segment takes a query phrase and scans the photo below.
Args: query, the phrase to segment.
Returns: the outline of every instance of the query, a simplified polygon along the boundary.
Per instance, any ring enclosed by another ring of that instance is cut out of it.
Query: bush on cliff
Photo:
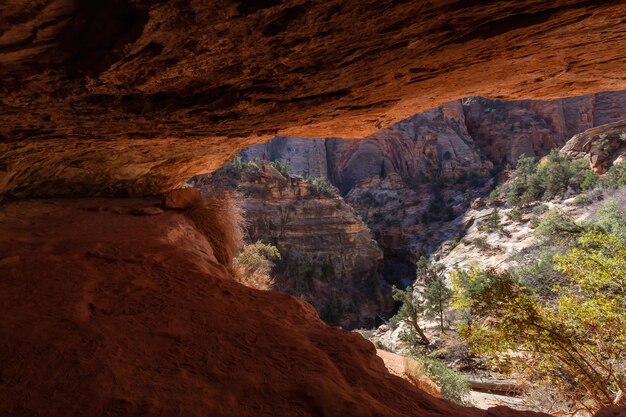
[[[444,362],[439,359],[426,355],[415,355],[411,357],[416,360],[421,366],[421,370],[416,370],[416,372],[422,371],[440,387],[442,398],[446,399],[460,405],[469,406],[473,405],[469,399],[470,389],[468,381],[462,374],[452,369]]]
[[[276,247],[270,244],[267,244],[261,241],[247,245],[238,253],[233,262],[232,270],[234,278],[241,283],[247,286],[261,290],[269,290],[273,288],[274,281],[270,274],[277,260],[281,259],[280,253]]]
[[[514,207],[522,207],[527,206],[539,200],[549,200],[555,198],[563,198],[570,192],[576,193],[591,189],[597,185],[597,175],[589,167],[587,162],[583,160],[571,160],[559,154],[558,150],[554,150],[539,162],[532,157],[522,157],[517,161],[516,168],[512,171],[510,179],[502,188],[502,192],[506,195],[508,204]]]
[[[324,177],[318,177],[310,176],[305,179],[311,186],[311,196],[316,197],[334,197],[339,195],[338,190]]]

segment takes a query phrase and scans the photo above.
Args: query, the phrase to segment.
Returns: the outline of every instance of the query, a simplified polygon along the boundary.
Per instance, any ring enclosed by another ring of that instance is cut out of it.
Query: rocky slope
[[[191,183],[202,189],[226,188],[238,190],[242,194],[241,202],[246,214],[248,235],[251,242],[261,240],[275,244],[283,256],[274,273],[276,277],[276,289],[298,296],[313,304],[324,319],[333,324],[348,328],[373,326],[381,315],[389,312],[393,307],[389,290],[378,271],[382,266],[382,252],[372,237],[367,227],[358,217],[352,208],[333,192],[323,191],[301,178],[285,177],[268,163],[243,165],[239,170],[231,164],[208,176],[193,178]]]
[[[432,253],[441,243],[462,233],[465,227],[460,215],[469,208],[469,204],[476,195],[485,194],[494,183],[486,181],[494,170],[514,163],[520,155],[544,156],[552,149],[561,147],[574,135],[590,128],[613,122],[615,127],[607,139],[615,142],[614,159],[621,155],[619,145],[620,120],[626,118],[626,91],[601,93],[552,101],[503,101],[474,97],[448,103],[424,113],[420,113],[357,142],[333,138],[307,140],[302,138],[280,137],[267,143],[246,149],[241,154],[247,161],[255,158],[286,161],[291,171],[301,175],[326,176],[339,187],[348,203],[355,208],[374,233],[386,256],[386,276],[390,281],[397,282],[413,276],[412,265],[421,255]],[[584,135],[564,149],[565,153],[590,146]]]
[[[458,0],[440,0],[427,2],[339,0],[325,1],[285,0],[246,1],[222,0],[208,4],[187,0],[118,0],[108,4],[67,0],[7,0],[0,7],[0,74],[1,80],[0,131],[2,166],[8,153],[28,156],[43,139],[48,153],[64,152],[69,166],[84,160],[83,146],[94,149],[94,171],[107,170],[109,146],[104,140],[122,140],[126,148],[115,156],[121,166],[111,167],[112,175],[125,174],[130,182],[152,183],[147,192],[138,186],[133,193],[164,191],[184,181],[173,166],[161,168],[161,177],[153,177],[151,170],[124,170],[139,159],[157,167],[168,150],[168,140],[181,140],[179,146],[189,154],[184,171],[195,174],[209,171],[204,161],[211,156],[210,167],[217,167],[242,147],[238,138],[249,138],[258,144],[273,135],[363,137],[415,113],[470,94],[501,98],[553,98],[626,88],[623,72],[626,36],[621,29],[626,8],[622,1],[556,0],[506,0],[485,4]],[[31,181],[31,166],[19,165],[3,175],[20,180],[0,192],[16,189],[47,193],[46,184]],[[57,193],[71,194],[76,188],[63,189],[59,184],[73,179],[65,172],[39,163],[40,174],[55,183]],[[83,195],[92,187],[102,194],[98,176],[84,177]],[[164,138],[134,148],[133,140]],[[6,142],[24,141],[24,147],[6,146]]]

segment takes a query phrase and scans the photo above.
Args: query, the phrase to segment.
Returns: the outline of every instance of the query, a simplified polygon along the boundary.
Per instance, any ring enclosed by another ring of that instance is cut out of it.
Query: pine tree
[[[426,287],[422,294],[425,301],[424,305],[426,313],[430,317],[439,319],[441,333],[445,331],[444,324],[444,314],[446,309],[450,304],[452,298],[453,292],[446,284],[445,279],[441,276],[437,276],[433,282]]]

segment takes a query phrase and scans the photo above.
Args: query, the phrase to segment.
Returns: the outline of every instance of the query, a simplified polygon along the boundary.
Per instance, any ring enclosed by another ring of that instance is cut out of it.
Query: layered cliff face
[[[374,233],[386,256],[386,277],[394,282],[414,275],[410,265],[422,255],[434,252],[442,242],[453,238],[463,231],[463,222],[454,220],[467,209],[474,196],[487,192],[492,183],[487,181],[494,169],[513,165],[519,156],[544,156],[552,149],[562,147],[572,136],[589,128],[626,118],[626,92],[610,92],[553,101],[503,101],[474,97],[448,103],[424,113],[420,113],[358,141],[333,138],[307,140],[302,138],[280,137],[265,144],[255,146],[242,151],[241,155],[248,160],[255,158],[286,161],[291,172],[303,175],[325,175],[340,188],[347,202],[356,209]],[[619,121],[613,130],[605,132],[605,127],[583,134],[565,148],[573,152],[588,152],[593,138],[608,132],[606,139],[615,145],[610,155],[600,152],[604,145],[591,152],[594,164],[599,166],[621,155]]]
[[[346,194],[361,181],[371,176],[382,176],[394,172],[404,178],[425,179],[440,177],[452,178],[467,175],[486,175],[495,166],[511,165],[522,155],[544,157],[551,149],[560,148],[573,136],[590,128],[626,119],[626,91],[601,93],[552,101],[505,101],[471,97],[445,104],[424,113],[417,114],[361,140],[350,141],[333,138],[308,139],[297,137],[278,137],[267,143],[245,149],[240,153],[247,161],[255,158],[287,161],[291,172],[301,175],[326,176]]]
[[[382,268],[382,252],[370,234],[369,230],[348,204],[332,190],[323,190],[302,178],[286,177],[268,163],[242,165],[239,169],[231,164],[210,175],[193,178],[191,183],[205,190],[227,188],[239,191],[247,222],[248,237],[251,242],[262,240],[276,245],[282,257],[274,271],[277,289],[302,298],[312,304],[329,323],[348,328],[373,326],[379,316],[388,314],[393,307],[389,290],[378,271]]]
[[[624,163],[624,158],[626,154],[626,119],[618,122],[612,123],[587,130],[571,138],[561,150],[562,154],[570,158],[583,158],[587,160],[595,171],[601,174],[605,173],[608,168],[617,163]]]
[[[545,156],[551,149],[560,148],[573,136],[588,129],[621,120],[626,118],[626,91],[606,92],[586,96],[567,98],[554,101],[496,101],[479,98],[467,99],[464,104],[465,115],[469,132],[488,158],[496,163],[514,163],[519,156]]]

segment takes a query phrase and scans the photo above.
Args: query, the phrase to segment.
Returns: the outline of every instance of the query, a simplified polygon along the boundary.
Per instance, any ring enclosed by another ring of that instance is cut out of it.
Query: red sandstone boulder
[[[175,189],[168,192],[164,197],[162,202],[162,206],[167,209],[180,209],[180,210],[189,208],[202,199],[200,191],[196,188],[188,187],[190,188],[185,188]]]

